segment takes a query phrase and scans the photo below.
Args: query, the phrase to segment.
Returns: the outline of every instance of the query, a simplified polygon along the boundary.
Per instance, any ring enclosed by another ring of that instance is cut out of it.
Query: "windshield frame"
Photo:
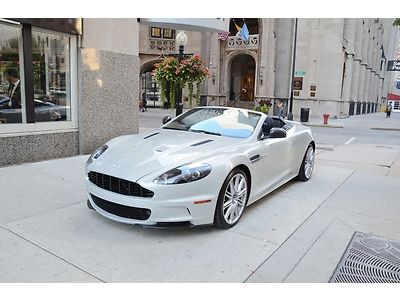
[[[161,127],[161,129],[193,132],[228,137],[244,139],[249,138],[256,133],[263,116],[261,113],[245,109],[228,107],[210,106],[206,107],[197,107],[187,111],[184,113],[176,117]],[[209,117],[206,113],[204,120],[193,120],[194,122],[190,122],[190,116],[192,115],[196,116],[200,111],[206,111],[211,110]],[[235,113],[237,118],[244,117],[243,122],[236,120],[229,124],[229,120],[231,114],[235,119]],[[238,126],[229,126],[236,124]],[[214,112],[215,116],[212,115]]]

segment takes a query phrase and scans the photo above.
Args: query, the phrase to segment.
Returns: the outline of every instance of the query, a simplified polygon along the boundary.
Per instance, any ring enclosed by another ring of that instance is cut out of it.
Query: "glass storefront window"
[[[70,37],[36,30],[32,30],[33,77],[34,87],[35,117],[35,122],[62,121],[71,121],[71,116],[70,59]]]
[[[25,106],[25,100],[23,75],[22,46],[22,32],[20,27],[0,23],[0,124],[15,123],[26,123]]]
[[[160,100],[160,88],[159,84],[155,81],[154,77],[151,72],[147,72],[142,75],[142,92],[143,90],[142,96],[142,100],[146,99],[147,100],[147,104],[148,106],[152,104],[153,103],[154,107]]]

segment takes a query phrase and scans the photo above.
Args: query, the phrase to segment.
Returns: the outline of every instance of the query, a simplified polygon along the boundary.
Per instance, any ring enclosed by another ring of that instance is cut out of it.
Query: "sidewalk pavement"
[[[386,114],[382,112],[376,113],[351,116],[346,118],[329,118],[327,125],[323,124],[323,117],[310,117],[309,122],[301,122],[304,124],[311,127],[327,127],[340,128],[349,127],[347,128],[361,127],[366,129],[383,130],[387,130],[400,131],[400,112],[396,112],[392,114],[390,118],[386,118]]]
[[[337,146],[331,151],[318,149],[313,177],[306,183],[292,181],[285,185],[248,208],[237,226],[229,230],[219,230],[213,227],[176,230],[153,230],[112,222],[87,209],[84,182],[84,165],[88,156],[80,156],[0,168],[1,183],[0,220],[0,282],[328,282],[355,231],[365,232],[393,240],[400,240],[400,147],[391,146],[351,144]],[[344,126],[351,126],[352,122],[361,122],[350,118]]]

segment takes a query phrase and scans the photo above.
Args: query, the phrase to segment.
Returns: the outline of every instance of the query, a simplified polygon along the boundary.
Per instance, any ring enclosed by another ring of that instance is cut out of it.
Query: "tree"
[[[396,18],[393,23],[393,26],[397,26],[400,27],[400,18]]]

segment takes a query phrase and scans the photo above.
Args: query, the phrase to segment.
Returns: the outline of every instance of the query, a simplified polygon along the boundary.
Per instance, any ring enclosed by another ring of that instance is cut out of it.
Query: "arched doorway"
[[[251,55],[245,54],[241,54],[232,59],[231,63],[230,86],[230,100],[252,101],[254,100],[255,80],[255,76],[256,64],[254,59]]]
[[[142,66],[141,71],[141,80],[140,99],[146,98],[148,107],[152,107],[159,106],[160,98],[160,89],[159,85],[155,80],[152,72],[154,68],[154,64],[160,61],[153,61],[147,63]]]

